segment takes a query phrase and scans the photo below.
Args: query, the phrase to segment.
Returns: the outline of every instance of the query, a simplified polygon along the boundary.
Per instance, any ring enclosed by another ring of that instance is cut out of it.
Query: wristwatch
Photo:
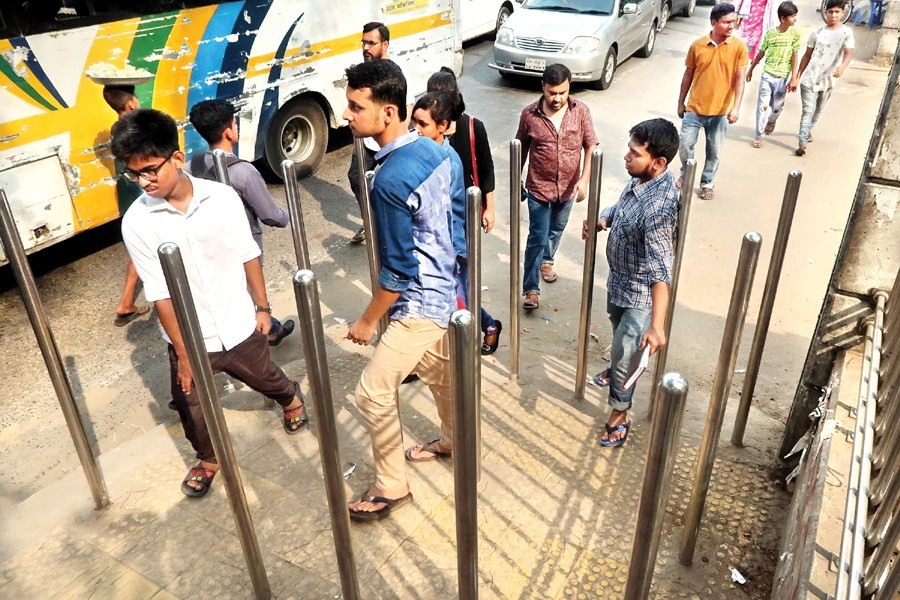
[[[255,305],[255,310],[257,313],[261,312],[270,313],[270,315],[272,311],[271,304],[270,302],[265,305],[266,306]]]

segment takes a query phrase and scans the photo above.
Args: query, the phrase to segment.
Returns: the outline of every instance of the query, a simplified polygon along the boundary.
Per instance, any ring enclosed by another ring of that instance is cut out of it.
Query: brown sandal
[[[534,291],[530,291],[525,294],[525,299],[523,304],[524,310],[533,310],[539,308],[539,294]]]
[[[301,397],[301,405],[293,409],[283,411],[283,426],[288,435],[296,435],[306,428],[308,423],[308,416]]]

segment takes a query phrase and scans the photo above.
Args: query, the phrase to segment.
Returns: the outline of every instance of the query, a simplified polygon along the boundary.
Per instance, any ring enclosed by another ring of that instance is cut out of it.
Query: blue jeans
[[[462,266],[457,263],[457,268],[455,274],[456,279],[455,284],[457,297],[462,300],[462,304],[467,304],[468,294],[468,279],[467,266]],[[482,305],[480,310],[481,320],[481,331],[486,334],[489,327],[495,327],[495,321]]]
[[[611,351],[611,360],[609,394],[608,404],[613,410],[624,411],[630,410],[632,403],[632,398],[636,385],[627,390],[621,389],[626,378],[631,357],[638,349],[642,336],[650,324],[652,308],[622,308],[607,301],[607,309],[613,332],[613,339]]]
[[[275,335],[280,331],[282,327],[282,323],[275,317],[270,315],[271,323],[271,327],[268,335]]]
[[[763,72],[761,78],[759,89],[756,117],[756,139],[762,138],[767,124],[775,124],[782,111],[787,91],[788,77],[776,77]]]
[[[700,182],[700,188],[713,188],[715,176],[719,167],[720,157],[727,127],[727,115],[715,116],[705,116],[690,112],[685,112],[681,125],[679,154],[682,172],[686,161],[694,157],[694,148],[697,142],[700,129],[704,129],[706,142],[705,161]]]
[[[809,135],[816,124],[824,107],[831,95],[831,90],[818,91],[814,91],[808,86],[800,85],[800,92],[802,107],[802,113],[798,137],[799,145],[805,145],[808,141]]]
[[[540,268],[542,263],[552,264],[571,211],[574,201],[545,202],[537,199],[530,193],[526,192],[529,212],[529,232],[526,245],[524,263],[523,286],[523,293],[534,291],[540,293]]]

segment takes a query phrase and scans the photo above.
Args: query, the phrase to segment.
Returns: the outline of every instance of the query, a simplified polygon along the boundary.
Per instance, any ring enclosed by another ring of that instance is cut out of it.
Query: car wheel
[[[605,90],[609,88],[612,82],[616,68],[616,52],[614,48],[610,48],[605,58],[603,70],[600,78],[592,83],[596,89]]]
[[[287,104],[279,110],[268,129],[265,146],[266,152],[266,161],[270,169],[280,178],[282,173],[281,164],[284,159],[293,160],[298,179],[310,176],[317,170],[326,152],[328,141],[328,126],[323,110],[317,102],[309,98],[300,98]]]
[[[692,16],[697,4],[697,0],[689,0],[688,5],[681,11],[681,16],[688,18]]]
[[[666,1],[663,5],[661,10],[659,26],[658,27],[659,31],[662,31],[667,24],[671,14],[671,5]]]
[[[495,30],[494,32],[495,34],[510,16],[512,13],[512,9],[508,5],[504,4],[499,10],[496,22]]]
[[[656,23],[654,23],[649,30],[645,44],[637,51],[636,56],[643,58],[647,58],[651,55],[655,45],[656,37],[658,28]]]

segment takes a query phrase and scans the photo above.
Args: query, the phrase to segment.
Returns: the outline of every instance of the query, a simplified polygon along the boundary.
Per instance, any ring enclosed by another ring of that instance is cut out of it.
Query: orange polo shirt
[[[719,116],[727,114],[731,110],[734,100],[734,73],[740,67],[746,67],[749,63],[748,51],[745,43],[733,35],[717,46],[709,34],[691,43],[685,62],[686,67],[695,69],[686,109],[699,115],[708,116]]]

